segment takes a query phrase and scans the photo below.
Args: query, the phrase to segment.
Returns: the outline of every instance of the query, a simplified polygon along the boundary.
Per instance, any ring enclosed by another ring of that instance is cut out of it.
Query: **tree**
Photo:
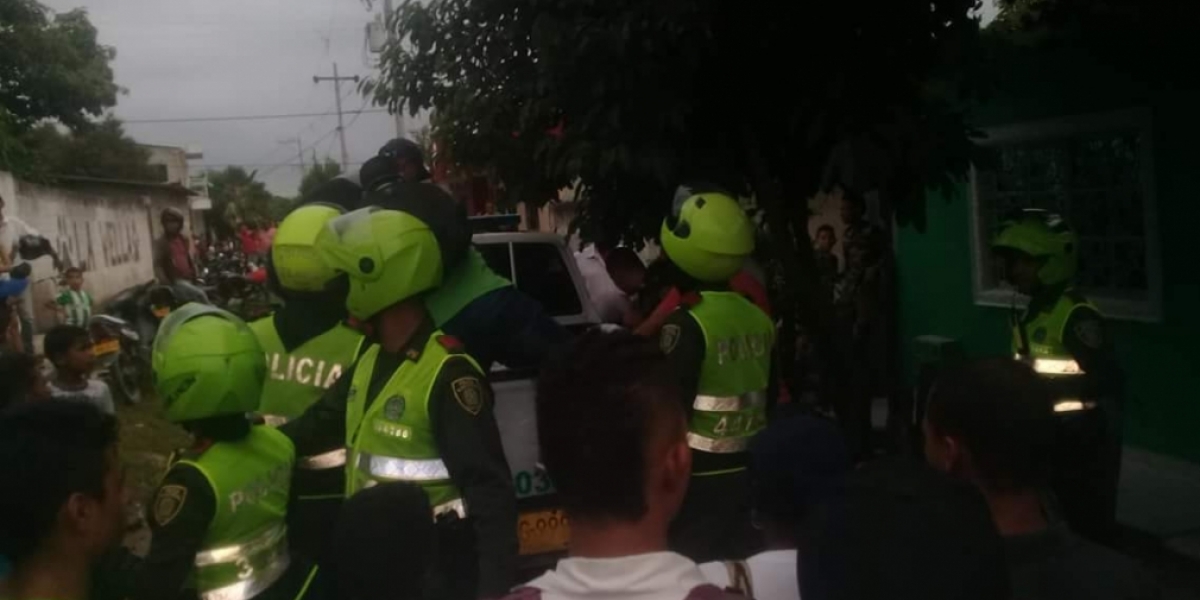
[[[339,176],[342,172],[340,164],[327,156],[323,162],[316,161],[314,152],[313,167],[308,170],[304,175],[299,186],[299,198],[305,198],[316,189],[325,183]]]
[[[241,224],[250,225],[276,219],[275,215],[288,212],[281,208],[280,201],[267,190],[264,183],[256,180],[257,171],[246,172],[242,167],[227,167],[221,171],[209,172],[209,196],[213,202],[213,208],[206,213],[207,226],[220,237],[230,237]]]
[[[97,123],[85,122],[77,126],[74,131],[61,132],[59,127],[49,123],[44,123],[36,127],[23,137],[23,143],[30,153],[37,158],[29,173],[36,176],[70,175],[145,181],[163,181],[164,175],[148,164],[149,152],[125,135],[121,122],[110,116]]]
[[[0,167],[21,171],[30,167],[34,160],[18,137],[28,132],[43,120],[54,120],[72,129],[83,126],[115,104],[120,89],[114,82],[110,63],[115,56],[114,49],[98,44],[96,31],[83,9],[57,14],[34,0],[0,0],[0,104]]]
[[[777,299],[785,318],[783,340],[792,337],[792,316],[802,317],[811,332],[827,332],[829,307],[818,295],[807,223],[806,198],[835,184],[860,191],[878,190],[886,216],[922,226],[926,187],[951,185],[966,170],[974,149],[964,115],[983,87],[975,0],[914,0],[774,3],[689,0],[579,2],[567,0],[433,0],[427,3],[406,2],[389,22],[399,40],[384,51],[381,77],[363,87],[392,110],[433,108],[436,137],[456,162],[490,168],[503,183],[507,201],[545,202],[567,183],[579,182],[580,220],[596,230],[629,237],[655,234],[678,181],[708,179],[754,197],[769,230],[771,256],[782,264],[784,287]]]

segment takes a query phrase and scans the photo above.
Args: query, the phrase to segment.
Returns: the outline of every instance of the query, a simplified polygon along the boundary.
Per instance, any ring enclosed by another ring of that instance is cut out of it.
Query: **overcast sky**
[[[85,6],[102,42],[116,48],[115,79],[129,94],[120,97],[114,113],[126,121],[149,119],[321,113],[334,110],[333,83],[313,84],[312,75],[332,75],[332,63],[337,60],[341,75],[371,75],[365,45],[364,28],[373,15],[361,0],[41,0],[58,12]],[[204,159],[191,162],[220,168],[231,163],[258,170],[260,178],[277,194],[294,195],[300,179],[296,143],[279,144],[284,139],[300,137],[307,163],[315,150],[318,158],[340,158],[335,116],[272,120],[177,123],[127,123],[126,131],[140,142],[176,146],[198,145],[204,152]],[[352,170],[395,134],[394,121],[388,114],[347,115],[347,147]],[[350,112],[363,108],[364,98],[348,83],[342,87],[344,111]],[[381,0],[375,0],[373,11],[380,11]],[[405,129],[418,126],[410,119]]]
[[[205,157],[189,166],[219,168],[232,163],[256,170],[275,194],[294,195],[301,176],[295,142],[280,143],[299,136],[307,163],[315,151],[318,158],[340,158],[335,116],[267,120],[176,123],[135,123],[139,120],[332,112],[335,97],[332,83],[313,84],[312,75],[331,75],[333,61],[338,62],[341,75],[368,75],[373,72],[365,45],[365,27],[374,15],[361,0],[41,0],[58,12],[85,6],[102,42],[118,50],[114,66],[117,83],[130,91],[120,98],[115,113],[127,122],[126,131],[141,143],[201,147]],[[347,115],[347,146],[351,170],[378,150],[396,132],[393,118],[386,114]],[[343,107],[348,113],[364,107],[364,100],[350,84],[343,87]],[[985,0],[984,22],[995,16],[991,0]],[[405,129],[419,128],[421,120],[408,120]],[[374,0],[373,12],[379,12],[382,0]]]

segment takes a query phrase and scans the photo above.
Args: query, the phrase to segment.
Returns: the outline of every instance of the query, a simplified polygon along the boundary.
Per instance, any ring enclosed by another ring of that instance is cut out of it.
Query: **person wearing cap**
[[[443,278],[442,252],[429,225],[409,213],[372,207],[352,212],[331,221],[318,238],[316,247],[329,266],[348,275],[347,309],[371,344],[354,365],[305,414],[281,427],[304,456],[346,447],[346,496],[350,498],[367,487],[396,481],[417,484],[427,494],[437,532],[436,570],[430,598],[497,598],[511,586],[517,551],[515,494],[493,413],[493,394],[482,370],[455,339],[440,332],[427,311],[423,296],[440,285]]]
[[[268,425],[278,426],[299,416],[320,398],[354,362],[360,352],[363,336],[345,323],[346,279],[326,265],[315,247],[316,238],[330,221],[343,213],[334,205],[310,204],[296,208],[280,223],[267,259],[267,286],[283,303],[273,313],[249,324],[266,354],[268,376],[264,384],[259,413]],[[290,539],[293,549],[313,560],[319,556],[339,506],[344,488],[345,449],[339,449],[318,455],[298,457],[292,487],[294,500],[289,511]]]
[[[1015,291],[1030,299],[1022,312],[1014,301],[1011,319],[1011,346],[1014,359],[1027,363],[1051,386],[1055,394],[1056,434],[1053,488],[1066,521],[1078,533],[1100,543],[1108,542],[1116,532],[1115,514],[1121,450],[1121,370],[1115,358],[1113,342],[1098,309],[1074,287],[1079,261],[1079,237],[1059,215],[1039,210],[1021,210],[1003,221],[991,247],[1004,262],[1005,274]]]
[[[538,368],[554,348],[566,343],[570,337],[566,330],[547,314],[539,302],[514,287],[511,281],[495,273],[471,242],[472,232],[465,208],[443,189],[431,183],[416,183],[403,180],[394,162],[375,157],[362,166],[359,174],[367,190],[365,203],[411,214],[429,225],[441,251],[445,274],[441,285],[424,296],[425,306],[438,327],[461,341],[469,354],[488,372],[496,361],[510,368]]]
[[[163,229],[163,235],[155,241],[153,248],[153,261],[155,277],[160,284],[171,286],[178,297],[185,302],[208,303],[206,293],[195,285],[196,271],[191,243],[182,231],[185,221],[183,212],[172,207],[167,207],[161,212],[160,219]]]
[[[765,427],[775,330],[771,318],[744,296],[729,289],[728,280],[741,269],[755,247],[755,227],[736,200],[721,190],[684,187],[676,196],[674,210],[663,223],[661,237],[664,254],[681,270],[679,285],[684,299],[662,326],[658,344],[674,365],[685,393],[689,423],[688,442],[694,453],[692,482],[686,500],[672,528],[673,548],[697,561],[743,556],[754,548],[748,501],[747,452],[751,438]]]
[[[137,600],[159,600],[175,598],[292,600],[300,590],[307,569],[289,555],[286,511],[295,452],[290,439],[272,427],[251,424],[246,415],[258,410],[266,368],[264,353],[251,329],[233,314],[214,307],[190,303],[172,312],[163,322],[154,343],[152,357],[155,385],[168,419],[192,434],[193,444],[172,463],[154,495],[148,513],[153,540],[149,553],[137,566],[129,596]]]
[[[815,416],[795,415],[774,422],[751,442],[750,478],[754,525],[763,535],[766,549],[746,559],[705,563],[699,567],[709,581],[721,588],[735,590],[745,597],[757,600],[798,600],[799,592],[796,577],[798,535],[818,505],[840,484],[851,468],[850,456],[841,431],[833,422]]]

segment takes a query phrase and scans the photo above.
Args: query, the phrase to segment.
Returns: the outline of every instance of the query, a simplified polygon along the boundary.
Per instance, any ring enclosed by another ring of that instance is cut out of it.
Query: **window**
[[[512,280],[512,263],[510,253],[510,243],[499,243],[497,244],[480,244],[476,246],[489,268],[496,273],[507,279]]]
[[[975,299],[978,304],[1010,306],[1014,295],[1003,279],[1001,265],[992,255],[988,244],[1003,216],[1018,208],[1040,208],[1061,214],[1080,236],[1080,258],[1079,287],[1110,317],[1153,321],[1161,318],[1158,237],[1154,201],[1151,127],[1149,111],[1131,110],[990,129],[983,145],[992,155],[987,167],[977,166],[972,173],[972,207],[975,262]]]
[[[583,311],[582,305],[568,266],[564,262],[558,246],[546,243],[518,243],[512,244],[516,275],[516,284],[518,289],[539,301],[551,317],[560,317],[580,315]]]

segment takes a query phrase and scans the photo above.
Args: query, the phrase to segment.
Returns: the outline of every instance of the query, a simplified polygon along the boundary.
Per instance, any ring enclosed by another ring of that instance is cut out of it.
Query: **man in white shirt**
[[[632,307],[631,297],[639,291],[645,280],[645,266],[632,249],[622,247],[614,248],[607,256],[594,243],[575,254],[577,265],[584,280],[591,300],[599,315],[601,322],[628,325],[629,317]]]
[[[570,523],[570,557],[560,561],[557,567],[514,591],[508,598],[526,600],[720,600],[729,596],[707,582],[694,562],[667,549],[668,529],[685,496],[691,473],[691,452],[685,439],[687,430],[680,387],[673,370],[653,341],[622,331],[607,333],[593,330],[583,335],[550,363],[539,381],[537,396],[538,433],[544,462]]]
[[[774,422],[753,440],[750,449],[750,476],[752,484],[753,523],[762,531],[766,550],[741,561],[706,562],[699,567],[707,579],[719,587],[735,590],[754,600],[798,600],[796,533],[816,506],[839,485],[852,466],[840,428],[827,419],[804,415],[797,415]]]

